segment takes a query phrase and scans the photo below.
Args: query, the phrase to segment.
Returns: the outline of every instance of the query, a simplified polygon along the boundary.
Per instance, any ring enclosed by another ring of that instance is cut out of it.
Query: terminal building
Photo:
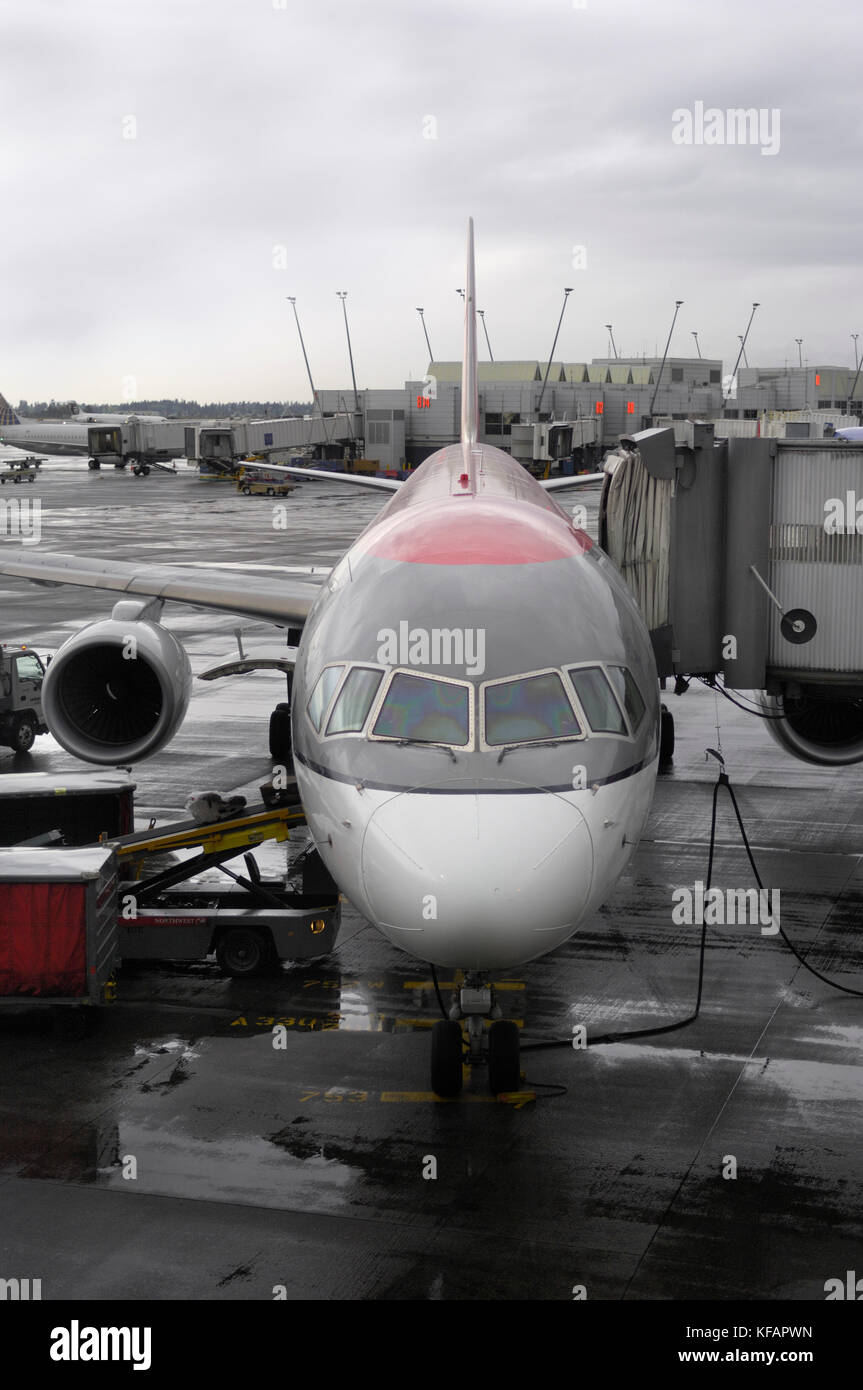
[[[558,426],[580,422],[571,439],[576,463],[595,464],[597,452],[616,445],[621,437],[660,423],[691,420],[716,421],[716,433],[771,433],[770,416],[781,413],[783,435],[788,412],[802,413],[815,438],[830,424],[854,423],[862,408],[863,376],[854,369],[830,366],[798,368],[741,368],[737,375],[737,393],[729,396],[721,359],[670,357],[600,357],[588,362],[553,361],[550,365],[537,360],[480,362],[478,372],[481,440],[528,460],[521,443],[527,427],[553,423],[554,431],[532,437],[560,445],[532,457],[564,458],[567,436],[558,436]],[[416,467],[427,455],[459,438],[461,362],[433,360],[424,379],[405,382],[402,389],[358,391],[357,437],[364,439],[364,454],[386,471]],[[342,389],[318,391],[318,402],[325,415],[343,413],[354,392]],[[753,421],[757,426],[736,430],[724,421]]]

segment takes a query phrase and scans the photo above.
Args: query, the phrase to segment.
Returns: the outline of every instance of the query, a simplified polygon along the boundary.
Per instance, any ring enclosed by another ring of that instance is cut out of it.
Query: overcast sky
[[[350,380],[338,291],[346,290],[359,387],[397,386],[425,372],[427,356],[416,306],[422,304],[436,357],[460,357],[465,226],[469,214],[476,222],[478,292],[496,358],[542,358],[550,347],[564,286],[573,286],[556,356],[575,361],[606,353],[609,320],[621,354],[662,351],[676,299],[683,299],[671,352],[691,354],[695,328],[705,356],[721,356],[730,371],[753,299],[760,301],[746,352],[751,365],[796,361],[796,337],[811,364],[852,361],[851,332],[863,331],[861,292],[861,18],[849,0],[797,6],[778,0],[580,0],[8,0],[0,1],[3,84],[2,336],[0,389],[10,399],[120,400],[124,396],[206,399],[308,399],[309,393],[288,295],[295,295],[316,385],[343,388]],[[672,113],[696,104],[779,110],[779,152],[763,155],[759,145],[681,145],[672,140]]]

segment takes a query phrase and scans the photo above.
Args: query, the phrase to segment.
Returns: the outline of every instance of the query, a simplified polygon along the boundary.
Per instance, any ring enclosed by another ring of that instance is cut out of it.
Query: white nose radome
[[[362,849],[362,875],[367,898],[382,931],[399,947],[435,964],[472,969],[506,969],[548,952],[570,936],[589,897],[593,871],[593,848],[589,829],[579,810],[560,795],[528,789],[524,792],[398,793],[377,809],[367,824]]]

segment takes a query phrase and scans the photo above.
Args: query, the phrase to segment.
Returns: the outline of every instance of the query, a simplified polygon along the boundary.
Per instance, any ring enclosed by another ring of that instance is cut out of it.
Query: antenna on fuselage
[[[474,253],[474,228],[473,219],[469,217],[468,226],[466,275],[465,292],[465,321],[463,363],[461,389],[461,443],[471,445],[476,444],[478,433],[477,338],[476,333],[476,299]]]

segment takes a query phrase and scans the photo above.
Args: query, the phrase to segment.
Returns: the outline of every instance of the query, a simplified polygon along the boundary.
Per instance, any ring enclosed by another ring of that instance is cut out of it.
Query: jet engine
[[[153,755],[171,739],[185,716],[191,692],[192,673],[186,652],[174,636],[156,620],[161,610],[161,602],[122,601],[115,606],[111,618],[88,625],[63,644],[48,668],[42,688],[42,703],[45,720],[52,734],[67,751],[86,762],[113,765],[136,761]]]
[[[795,686],[792,694],[787,688],[778,694],[762,693],[761,704],[768,717],[765,721],[768,730],[783,749],[806,762],[829,766],[842,766],[863,761],[863,696],[859,693],[852,694],[847,690]]]

